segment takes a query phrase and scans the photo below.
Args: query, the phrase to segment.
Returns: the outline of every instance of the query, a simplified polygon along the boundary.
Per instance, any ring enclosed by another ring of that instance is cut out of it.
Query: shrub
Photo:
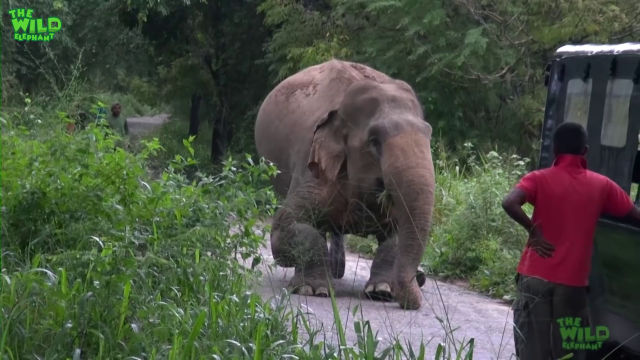
[[[154,168],[161,168],[166,164],[174,159],[176,155],[185,157],[190,155],[189,151],[184,145],[184,141],[188,136],[188,131],[189,123],[179,116],[172,116],[171,120],[164,125],[158,135],[159,142],[165,151],[159,152],[150,156],[149,161],[150,166]],[[204,173],[212,173],[220,170],[210,161],[210,157],[212,133],[209,123],[203,119],[200,125],[198,136],[191,140],[191,145],[195,151],[193,155],[197,163],[190,167],[190,171],[193,168]]]
[[[271,212],[275,201],[270,188],[257,189],[255,182],[276,170],[262,162],[253,164],[250,158],[242,163],[227,161],[217,176],[198,175],[196,180],[188,181],[175,169],[192,163],[193,149],[186,143],[191,156],[177,159],[157,181],[148,180],[145,164],[147,158],[160,149],[157,141],[148,142],[141,153],[133,154],[113,149],[113,137],[105,138],[105,131],[92,126],[71,136],[60,130],[41,132],[13,126],[10,122],[3,122],[2,143],[3,184],[2,191],[2,334],[0,352],[13,358],[32,357],[116,358],[137,357],[185,358],[197,353],[207,353],[219,358],[232,358],[237,354],[256,351],[274,358],[287,349],[287,334],[281,309],[265,306],[258,295],[246,293],[250,271],[233,259],[255,256],[262,239],[251,229],[257,220]]]
[[[471,144],[466,144],[467,152],[458,155],[458,159],[453,159],[439,149],[436,162],[437,176],[437,184],[434,223],[431,234],[431,242],[425,253],[425,265],[436,275],[447,278],[470,279],[471,285],[494,296],[500,297],[511,294],[513,290],[515,269],[526,238],[526,232],[505,214],[501,206],[502,199],[526,171],[527,159],[523,159],[516,155],[509,156],[491,152],[477,159],[472,150]]]

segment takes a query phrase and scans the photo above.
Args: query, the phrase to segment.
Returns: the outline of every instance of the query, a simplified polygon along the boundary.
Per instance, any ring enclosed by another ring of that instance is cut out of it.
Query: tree
[[[159,1],[161,2],[132,1],[131,6],[122,13],[122,19],[131,26],[140,27],[144,36],[153,43],[157,52],[163,54],[163,63],[174,64],[179,58],[200,69],[193,74],[200,77],[203,71],[208,74],[207,87],[212,91],[203,93],[203,97],[215,106],[215,110],[210,119],[213,131],[211,154],[212,161],[218,160],[231,145],[234,134],[246,134],[251,127],[247,123],[246,113],[248,109],[252,109],[264,96],[269,85],[265,80],[268,73],[266,65],[258,62],[264,57],[263,44],[269,35],[262,18],[256,11],[259,2],[255,0],[233,2],[218,0],[206,2]],[[201,79],[194,81],[187,76],[182,82],[182,86],[193,89],[181,93],[193,95],[196,89],[202,88]],[[132,23],[134,17],[136,22]]]

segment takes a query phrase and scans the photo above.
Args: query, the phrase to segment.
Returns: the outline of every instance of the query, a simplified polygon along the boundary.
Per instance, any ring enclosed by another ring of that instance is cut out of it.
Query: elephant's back
[[[282,81],[271,91],[262,104],[258,113],[255,126],[255,139],[258,155],[278,165],[280,173],[274,181],[274,187],[278,193],[285,195],[292,184],[297,184],[301,177],[310,175],[307,168],[307,164],[316,123],[322,117],[331,110],[337,109],[349,86],[356,81],[367,78],[383,82],[391,78],[364,65],[334,59],[317,65],[306,68]]]

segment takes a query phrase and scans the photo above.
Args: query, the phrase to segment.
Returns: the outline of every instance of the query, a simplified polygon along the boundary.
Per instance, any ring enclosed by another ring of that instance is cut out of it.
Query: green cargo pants
[[[517,358],[521,360],[557,360],[573,352],[572,360],[584,360],[588,350],[570,350],[563,348],[563,340],[558,319],[573,318],[580,318],[582,327],[589,326],[588,321],[587,299],[588,287],[573,287],[552,283],[539,278],[526,276],[520,274],[516,275],[517,292],[516,298],[512,306],[514,323],[514,339]]]

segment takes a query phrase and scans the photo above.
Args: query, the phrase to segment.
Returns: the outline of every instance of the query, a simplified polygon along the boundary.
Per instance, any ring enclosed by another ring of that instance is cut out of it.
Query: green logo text
[[[559,324],[560,334],[563,340],[562,348],[569,350],[596,350],[601,348],[603,342],[609,338],[609,329],[605,326],[596,326],[594,332],[591,327],[585,327],[581,326],[581,318],[575,318],[567,317],[556,320]]]
[[[7,12],[11,15],[14,32],[14,39],[20,41],[49,41],[54,38],[54,33],[61,29],[61,22],[58,18],[50,17],[46,21],[40,18],[35,20],[33,17],[33,10],[24,8],[25,9],[14,9]]]

